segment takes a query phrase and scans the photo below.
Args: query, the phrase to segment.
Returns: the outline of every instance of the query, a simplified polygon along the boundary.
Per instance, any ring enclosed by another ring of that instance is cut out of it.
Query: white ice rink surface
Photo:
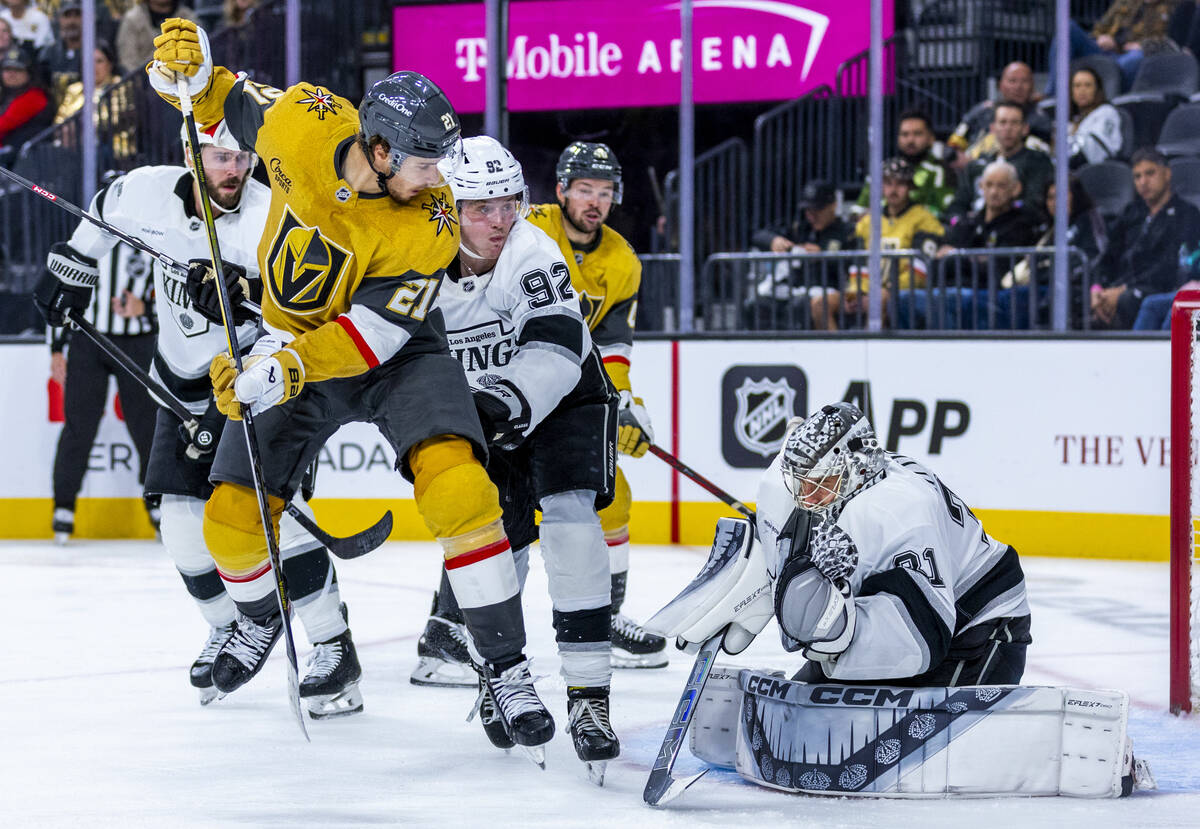
[[[407,681],[437,573],[439,550],[432,544],[390,544],[363,559],[339,563],[339,578],[364,670],[364,713],[309,725],[312,743],[305,744],[287,706],[282,646],[254,682],[213,706],[200,708],[186,671],[208,632],[162,548],[153,542],[78,542],[62,549],[45,542],[0,542],[0,609],[5,637],[0,655],[0,826],[519,826],[709,826],[1060,827],[1200,826],[1200,723],[1167,716],[1167,570],[1164,564],[1026,558],[1031,598],[1034,636],[1025,682],[1125,689],[1132,698],[1131,728],[1137,754],[1150,760],[1160,789],[1115,802],[1057,798],[960,801],[892,801],[791,796],[748,785],[731,772],[713,771],[667,809],[653,811],[640,802],[646,777],[692,661],[676,651],[665,671],[617,671],[613,685],[613,723],[624,746],[602,789],[590,785],[565,733],[565,691],[559,678],[543,570],[535,553],[524,604],[539,691],[559,723],[542,772],[517,752],[507,755],[489,745],[478,723],[463,721],[475,697],[472,691],[416,688]],[[626,611],[644,619],[688,581],[703,561],[695,548],[636,547]],[[799,663],[780,649],[773,624],[735,664],[791,670]],[[701,767],[684,749],[676,770]],[[298,626],[302,659],[309,648]]]

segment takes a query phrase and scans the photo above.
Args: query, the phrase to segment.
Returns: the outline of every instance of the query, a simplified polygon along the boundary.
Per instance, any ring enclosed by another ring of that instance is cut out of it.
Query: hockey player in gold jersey
[[[637,459],[645,455],[653,438],[650,420],[640,398],[633,396],[629,375],[633,335],[642,267],[631,245],[617,232],[605,224],[614,205],[620,204],[622,193],[621,167],[613,151],[605,144],[576,141],[563,150],[556,166],[556,204],[534,206],[528,219],[558,243],[571,270],[572,283],[610,379],[620,394],[618,450]],[[613,616],[612,623],[613,660],[616,667],[650,668],[666,666],[665,640],[650,633],[620,611],[626,590],[629,561],[629,527],[632,490],[618,466],[614,502],[599,513],[611,559]]]
[[[239,375],[226,355],[214,360],[210,373],[219,407],[234,419],[247,404],[255,416],[275,532],[283,506],[321,446],[343,423],[373,421],[395,449],[400,470],[413,483],[419,512],[444,551],[448,573],[484,665],[482,669],[518,745],[535,746],[550,740],[554,724],[536,696],[523,651],[525,640],[515,564],[503,529],[497,491],[484,472],[487,449],[461,366],[449,355],[441,312],[432,306],[447,267],[459,249],[458,218],[438,164],[452,166],[461,148],[459,120],[449,101],[431,81],[416,72],[398,72],[371,87],[359,108],[318,85],[302,83],[280,92],[212,64],[206,34],[189,20],[166,19],[147,70],[154,90],[176,106],[177,77],[186,77],[197,121],[210,124],[222,118],[242,147],[264,158],[271,181],[271,205],[258,256],[263,282],[263,336],[255,344]],[[239,612],[238,630],[217,656],[212,677],[219,690],[233,690],[256,674],[280,634],[281,625],[244,440],[231,428],[218,446],[211,477],[217,486],[205,509],[204,536]]]

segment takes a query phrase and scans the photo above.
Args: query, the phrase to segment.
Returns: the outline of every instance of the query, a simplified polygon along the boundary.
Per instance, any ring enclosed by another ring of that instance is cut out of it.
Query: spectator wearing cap
[[[51,22],[47,15],[27,0],[0,0],[4,7],[0,9],[0,17],[4,18],[10,25],[14,39],[19,42],[27,44],[33,49],[39,49],[52,43],[54,38]]]
[[[1131,329],[1145,296],[1175,291],[1181,284],[1180,251],[1194,248],[1200,238],[1200,211],[1171,190],[1171,172],[1165,157],[1152,147],[1136,150],[1131,159],[1136,196],[1117,218],[1110,229],[1109,246],[1099,260],[1093,275],[1096,281],[1091,287],[1092,326],[1113,329]]]
[[[43,89],[33,83],[31,56],[22,46],[11,46],[0,58],[0,146],[17,147],[42,128],[49,125],[53,113],[48,96]]]
[[[969,163],[960,178],[956,194],[945,215],[952,223],[984,207],[983,192],[979,185],[984,171],[993,160],[1004,159],[1016,169],[1021,186],[1021,192],[1038,199],[1054,175],[1053,163],[1046,153],[1028,147],[1024,141],[1030,130],[1022,106],[1005,102],[994,107],[990,133],[995,142],[995,152],[981,157]]]
[[[955,174],[941,159],[935,150],[937,143],[932,123],[926,114],[917,110],[910,110],[900,114],[897,141],[898,157],[907,161],[914,170],[912,190],[910,196],[913,203],[925,206],[935,217],[940,218],[943,212],[953,199],[955,192]],[[858,209],[865,210],[869,203],[869,179],[863,186],[856,203]]]
[[[927,240],[940,240],[944,233],[944,227],[925,206],[912,203],[914,169],[904,158],[891,158],[883,164],[882,181],[884,207],[881,223],[881,250],[886,251],[912,249],[924,245]],[[839,307],[847,313],[861,316],[868,288],[867,276],[858,271],[852,271],[847,281],[844,298],[835,292],[813,299],[813,316],[823,315],[835,323]],[[924,285],[924,268],[914,270],[910,257],[898,258],[887,257],[881,265],[881,286],[883,305],[887,314],[889,292],[893,285],[891,275],[894,270],[898,273],[896,284],[902,291],[915,284]],[[866,214],[857,223],[856,234],[864,247],[869,247],[871,239],[870,216]]]
[[[118,28],[117,41],[117,50],[120,67],[123,73],[140,72],[154,53],[154,38],[159,35],[162,22],[169,18],[180,18],[195,20],[195,14],[191,8],[175,0],[141,0],[123,15]]]
[[[57,15],[59,35],[56,41],[40,50],[38,60],[42,77],[49,85],[56,107],[61,106],[68,87],[81,79],[82,23],[82,14],[79,0],[63,0],[58,9]]]
[[[1013,103],[1021,107],[1030,129],[1025,141],[1033,149],[1048,151],[1052,133],[1053,125],[1049,117],[1037,110],[1032,68],[1022,62],[1013,62],[1006,66],[999,77],[997,97],[980,102],[966,113],[947,142],[949,146],[960,152],[956,167],[964,167],[969,162],[995,152],[995,139],[991,136],[990,128],[996,106],[1002,103]]]

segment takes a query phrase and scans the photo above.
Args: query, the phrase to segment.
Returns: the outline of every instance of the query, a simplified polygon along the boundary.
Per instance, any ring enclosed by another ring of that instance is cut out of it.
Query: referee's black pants
[[[83,334],[75,333],[68,347],[67,377],[64,393],[64,425],[58,442],[53,471],[54,507],[73,510],[87,470],[89,459],[106,403],[109,375],[115,376],[125,423],[137,452],[139,461],[138,483],[143,483],[154,432],[157,407],[143,386]],[[110,341],[148,372],[156,347],[156,334],[110,336]]]

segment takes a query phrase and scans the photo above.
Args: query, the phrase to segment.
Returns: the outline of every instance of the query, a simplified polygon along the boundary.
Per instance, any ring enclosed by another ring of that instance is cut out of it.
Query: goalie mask
[[[786,440],[781,460],[781,467],[785,486],[800,508],[819,513],[839,508],[848,500],[879,477],[884,468],[885,456],[869,422],[858,408],[847,402],[825,406],[791,431]]]
[[[461,152],[460,121],[449,100],[436,84],[420,73],[401,70],[374,84],[365,95],[359,107],[360,137],[367,156],[371,158],[369,147],[371,139],[379,137],[388,145],[390,170],[388,174],[379,173],[381,184],[397,172],[408,155],[429,159],[444,159],[440,166],[444,175],[447,168],[452,169]]]
[[[606,144],[577,141],[570,144],[561,154],[556,165],[556,178],[564,191],[569,189],[571,181],[575,179],[593,179],[613,181],[613,204],[620,204],[622,193],[622,170],[615,154]]]
[[[457,203],[472,201],[483,201],[506,196],[518,197],[519,205],[517,215],[523,218],[529,211],[529,195],[521,166],[512,153],[495,139],[489,136],[477,136],[463,140],[461,162],[452,169],[443,169]]]

